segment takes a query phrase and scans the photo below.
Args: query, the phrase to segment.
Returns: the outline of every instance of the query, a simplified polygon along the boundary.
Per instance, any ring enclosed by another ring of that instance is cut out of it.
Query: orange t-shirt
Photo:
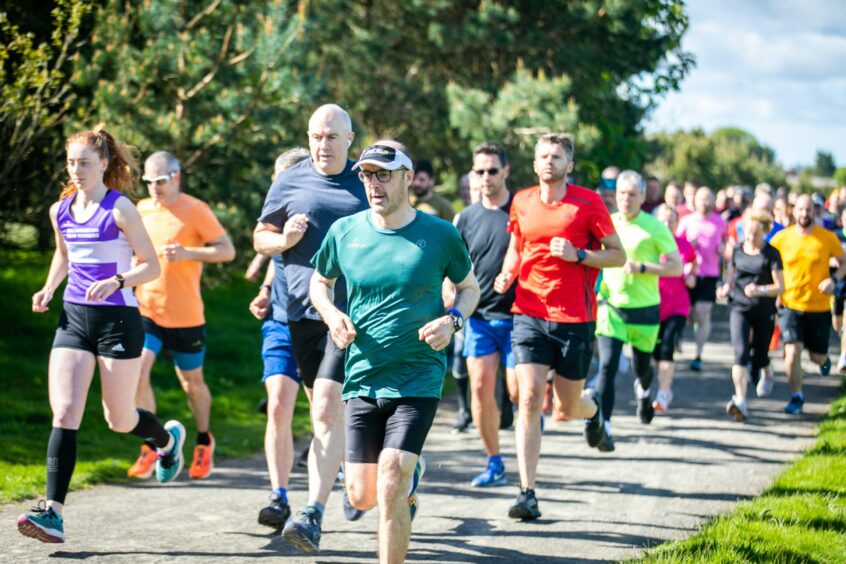
[[[830,276],[829,264],[831,258],[842,256],[843,249],[836,235],[832,232],[820,226],[814,226],[810,234],[804,235],[800,232],[798,227],[794,225],[780,231],[771,239],[771,245],[779,251],[782,257],[785,289],[782,295],[782,304],[789,309],[807,312],[824,312],[830,310],[830,296],[822,293],[818,289],[818,284]]]
[[[160,259],[162,271],[159,278],[135,288],[141,314],[152,319],[157,325],[168,328],[183,328],[200,326],[205,323],[200,284],[203,262],[191,260],[168,262]],[[148,198],[140,201],[137,207],[158,254],[166,244],[178,243],[184,247],[201,247],[225,235],[225,231],[207,203],[181,192],[171,206],[158,205]]]
[[[600,270],[583,265],[564,261],[549,254],[552,237],[566,237],[577,249],[599,249],[601,239],[615,232],[610,214],[599,196],[594,191],[568,183],[566,196],[560,201],[548,205],[540,199],[540,187],[536,186],[518,192],[514,197],[510,213],[509,230],[517,239],[517,248],[521,258],[516,295],[512,312],[559,323],[583,323],[596,320],[596,305],[595,284]]]

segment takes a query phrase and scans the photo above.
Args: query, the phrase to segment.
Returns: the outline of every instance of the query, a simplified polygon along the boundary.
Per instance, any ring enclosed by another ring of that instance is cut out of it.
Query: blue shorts
[[[503,362],[506,368],[514,368],[515,362],[512,352],[512,346],[511,335],[514,322],[510,319],[485,321],[471,316],[467,321],[464,339],[463,356],[468,357],[477,357],[490,355],[495,352],[499,352],[501,362]]]
[[[142,317],[145,334],[144,348],[150,350],[156,357],[163,348],[170,353],[176,367],[185,371],[201,368],[204,364],[206,336],[205,325],[185,328],[167,328],[159,326],[150,318]]]
[[[294,355],[290,331],[288,325],[268,318],[262,324],[262,350],[263,370],[262,383],[272,376],[284,375],[299,383],[301,382]]]

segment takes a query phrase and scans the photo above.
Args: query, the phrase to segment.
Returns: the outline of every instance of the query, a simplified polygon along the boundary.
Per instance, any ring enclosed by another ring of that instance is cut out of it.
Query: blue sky
[[[778,160],[786,167],[813,163],[817,148],[832,152],[838,166],[846,166],[846,0],[770,0],[757,2],[752,0],[692,0],[686,4],[691,24],[683,41],[683,47],[697,57],[697,66],[683,82],[679,92],[667,95],[645,125],[648,132],[697,127],[710,131],[723,126],[736,126],[751,132],[762,142],[775,149]]]

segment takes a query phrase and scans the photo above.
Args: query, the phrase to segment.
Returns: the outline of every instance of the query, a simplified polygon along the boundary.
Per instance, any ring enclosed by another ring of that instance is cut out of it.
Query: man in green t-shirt
[[[412,162],[403,144],[385,140],[366,148],[355,166],[365,187],[370,209],[335,221],[311,263],[316,267],[310,286],[310,300],[328,326],[330,335],[339,348],[346,349],[345,376],[342,392],[346,426],[345,472],[346,490],[352,506],[364,511],[379,503],[379,559],[395,562],[405,561],[413,518],[417,509],[416,488],[426,465],[419,456],[437,410],[446,369],[446,349],[454,332],[462,329],[464,319],[474,311],[479,298],[479,290],[466,247],[454,225],[416,210],[409,203],[408,190],[413,177]],[[336,279],[344,275],[349,297],[348,316],[335,307],[331,296]],[[445,312],[441,290],[445,277],[457,286],[454,307]]]
[[[645,197],[646,185],[641,175],[633,171],[624,171],[617,177],[616,200],[618,211],[612,214],[612,221],[626,252],[627,261],[623,267],[604,269],[600,292],[596,331],[600,365],[596,389],[601,398],[606,433],[596,448],[606,453],[615,450],[609,425],[615,398],[615,379],[623,347],[628,341],[632,346],[638,416],[643,423],[650,423],[654,414],[650,390],[653,377],[651,357],[657,341],[660,324],[659,306],[660,298],[658,279],[663,276],[679,276],[682,272],[682,264],[673,235],[665,225],[651,215],[641,210]]]

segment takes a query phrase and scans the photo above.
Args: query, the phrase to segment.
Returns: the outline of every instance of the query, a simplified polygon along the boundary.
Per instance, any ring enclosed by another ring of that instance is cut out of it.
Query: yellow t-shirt
[[[829,265],[831,257],[838,257],[843,254],[843,249],[834,233],[820,226],[815,226],[810,234],[804,236],[796,225],[783,229],[774,236],[771,243],[781,254],[784,267],[783,271],[785,288],[782,298],[783,305],[790,309],[808,312],[824,312],[830,310],[830,296],[822,293],[818,290],[818,284],[830,276]]]
[[[161,274],[159,278],[136,288],[136,295],[142,315],[150,318],[159,326],[169,328],[185,328],[199,326],[205,324],[200,285],[203,262],[190,260],[167,262],[160,258]],[[225,231],[207,203],[181,192],[171,206],[158,205],[148,198],[140,201],[137,206],[146,229],[159,255],[163,246],[174,243],[187,247],[200,247],[225,235]]]

